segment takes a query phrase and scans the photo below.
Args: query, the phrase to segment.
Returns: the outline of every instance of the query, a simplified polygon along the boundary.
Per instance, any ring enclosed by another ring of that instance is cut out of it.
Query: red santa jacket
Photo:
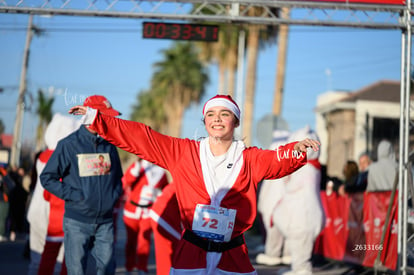
[[[178,204],[175,192],[175,186],[174,182],[172,182],[164,188],[161,195],[157,199],[153,205],[150,211],[150,217],[161,227],[165,230],[170,233],[170,235],[176,238],[177,240],[181,238],[182,226],[181,227],[180,213]]]
[[[124,208],[124,216],[133,219],[139,219],[142,217],[147,217],[148,213],[156,199],[160,194],[162,189],[169,183],[164,169],[161,168],[146,161],[141,159],[136,161],[131,165],[128,168],[122,179],[124,191],[126,194],[126,198]]]
[[[51,193],[44,189],[43,194],[44,199],[49,202],[50,210],[49,215],[49,219],[46,239],[49,241],[63,241],[64,232],[63,231],[63,224],[64,208],[65,202]],[[42,152],[39,156],[39,160],[46,164],[48,160],[54,151],[49,149]]]
[[[64,210],[65,202],[61,199],[44,189],[44,196],[45,200],[49,202],[50,206],[49,219],[47,235],[47,240],[51,241],[55,240],[56,241],[63,241],[64,232],[63,231],[63,224]]]

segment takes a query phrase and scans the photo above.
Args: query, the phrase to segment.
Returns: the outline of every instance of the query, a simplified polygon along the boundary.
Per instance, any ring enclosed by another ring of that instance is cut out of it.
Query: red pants
[[[125,263],[125,267],[127,271],[131,271],[135,268],[143,271],[148,272],[148,260],[150,252],[150,248],[151,236],[152,232],[151,229],[150,218],[141,219],[137,220],[129,218],[124,216],[123,219],[126,227],[127,239],[125,249],[126,260]]]
[[[153,231],[154,237],[155,255],[156,265],[156,269],[157,275],[167,275],[169,274],[172,262],[173,252],[175,247],[178,242],[178,240],[169,233],[165,229],[158,225],[155,221],[151,219],[151,226]]]
[[[46,241],[39,266],[38,275],[53,275],[56,262],[62,242],[56,242]],[[61,270],[60,275],[66,275],[67,273],[66,265],[64,259],[63,261]]]

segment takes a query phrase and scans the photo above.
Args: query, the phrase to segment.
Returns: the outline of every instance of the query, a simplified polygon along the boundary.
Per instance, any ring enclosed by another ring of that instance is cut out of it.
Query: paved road
[[[8,241],[4,242],[0,242],[0,275],[20,275],[27,274],[27,271],[29,260],[24,257],[24,249],[26,241],[23,237],[13,242]],[[373,270],[353,270],[352,266],[336,262],[330,262],[325,260],[323,261],[314,262],[314,268],[313,273],[320,275],[334,275],[345,274],[349,275],[360,274],[374,274]],[[249,253],[251,260],[259,275],[274,275],[283,274],[283,272],[288,270],[288,266],[281,266],[271,267],[255,264],[255,258],[258,252],[254,250],[260,243],[260,236],[248,232],[246,235],[246,241],[249,249]],[[126,274],[124,266],[124,261],[125,229],[121,221],[119,222],[118,231],[118,239],[116,247],[117,265],[116,275]],[[154,253],[152,249],[149,261],[149,275],[154,275],[156,272]],[[131,274],[135,275],[138,273],[133,273]],[[90,271],[91,275],[94,273]]]

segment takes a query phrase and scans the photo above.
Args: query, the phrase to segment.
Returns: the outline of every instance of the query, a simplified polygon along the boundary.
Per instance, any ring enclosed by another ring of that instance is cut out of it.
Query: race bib
[[[234,227],[236,214],[237,210],[233,209],[229,209],[221,207],[216,207],[209,205],[197,204],[194,215],[192,227],[192,231],[197,235],[203,238],[207,238],[211,240],[215,240],[219,241],[226,242],[230,241],[231,237]]]
[[[90,154],[77,154],[78,162],[79,176],[82,177],[90,176],[105,175],[110,173],[111,163],[109,153],[94,153]]]

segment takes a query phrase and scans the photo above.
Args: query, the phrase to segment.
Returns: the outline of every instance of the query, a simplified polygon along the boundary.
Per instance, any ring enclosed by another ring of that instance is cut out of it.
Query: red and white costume
[[[222,156],[216,157],[211,153],[207,138],[201,141],[177,138],[161,134],[141,123],[119,119],[99,114],[94,110],[89,109],[87,114],[84,118],[85,123],[93,121],[90,127],[105,139],[122,149],[132,153],[170,171],[176,186],[176,194],[184,230],[204,234],[211,234],[215,238],[222,238],[226,243],[228,239],[237,238],[252,226],[256,215],[256,193],[258,183],[264,179],[273,179],[285,176],[293,172],[306,163],[306,154],[298,154],[294,149],[294,142],[280,147],[276,150],[264,150],[253,147],[246,148],[241,141],[234,141],[226,154]],[[209,252],[183,238],[179,242],[175,251],[170,274],[257,274],[250,261],[245,243],[223,252]]]
[[[128,272],[136,268],[143,271],[148,272],[148,260],[150,251],[151,233],[151,222],[149,216],[149,212],[155,200],[162,190],[168,183],[165,170],[151,163],[141,159],[134,162],[127,170],[122,179],[124,190],[127,195],[124,207],[123,218],[126,227],[127,235],[127,240],[125,250],[126,257],[125,266]]]
[[[49,202],[50,207],[48,228],[47,233],[46,240],[40,263],[38,275],[53,275],[58,255],[60,250],[63,245],[64,238],[63,223],[64,211],[65,202],[51,193],[44,189],[44,196],[45,200]],[[60,274],[63,275],[67,274],[67,270],[63,259],[63,262]]]
[[[172,264],[172,259],[176,246],[181,238],[182,226],[181,227],[180,213],[176,196],[175,187],[175,183],[172,182],[164,188],[162,194],[157,199],[150,210],[151,224],[154,237],[156,268],[157,275],[168,275]]]
[[[30,235],[29,239],[30,243],[30,263],[28,269],[28,275],[38,274],[38,270],[45,244],[49,221],[49,213],[50,209],[49,202],[44,199],[44,189],[40,182],[39,176],[43,170],[47,162],[55,149],[58,142],[60,140],[79,128],[80,124],[78,120],[72,117],[56,113],[47,127],[44,135],[45,143],[47,147],[39,156],[36,162],[37,179],[30,203],[28,208],[27,219],[30,225]],[[62,263],[63,259],[63,250],[61,247],[57,262]]]

